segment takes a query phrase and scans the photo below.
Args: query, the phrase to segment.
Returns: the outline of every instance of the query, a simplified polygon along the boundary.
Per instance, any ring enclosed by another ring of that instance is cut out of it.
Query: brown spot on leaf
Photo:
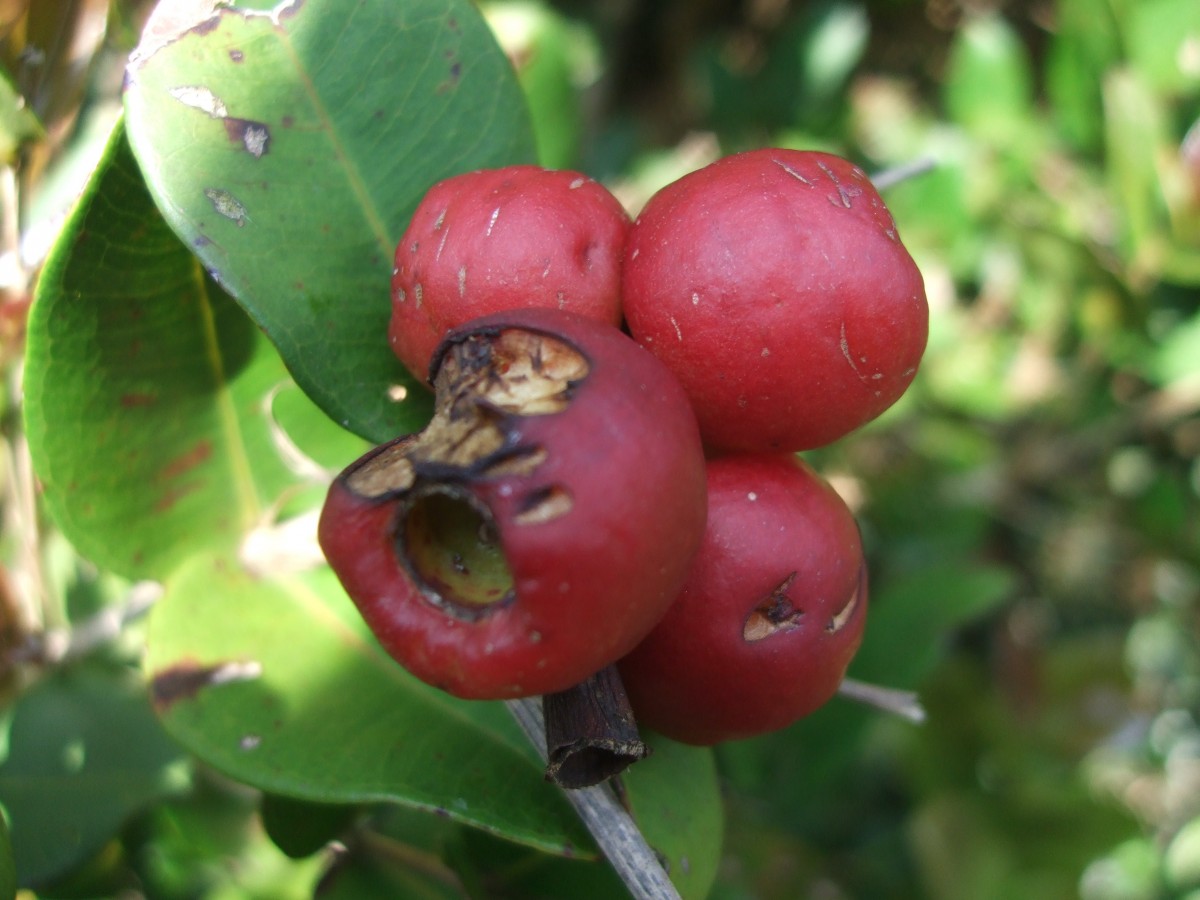
[[[158,399],[157,395],[149,393],[130,392],[121,395],[119,402],[121,407],[126,409],[150,406],[155,404]]]
[[[212,442],[206,439],[201,439],[189,450],[164,464],[158,473],[158,478],[163,481],[174,479],[190,471],[209,459],[212,454]]]
[[[155,674],[150,681],[150,697],[156,712],[161,715],[167,713],[176,703],[194,699],[201,690],[213,686],[239,681],[251,680],[261,675],[262,665],[254,661],[230,661],[209,665],[202,664],[192,659],[185,659]]]

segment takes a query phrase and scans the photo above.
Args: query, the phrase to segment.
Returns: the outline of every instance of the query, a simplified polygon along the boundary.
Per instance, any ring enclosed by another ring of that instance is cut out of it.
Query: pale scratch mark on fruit
[[[204,194],[210,202],[217,213],[233,221],[239,227],[243,227],[248,218],[247,209],[232,194],[225,190],[214,188],[204,188]]]
[[[678,340],[682,343],[683,339],[681,329],[677,321],[672,314],[669,319],[673,327],[676,334]]]
[[[776,159],[772,161],[789,175],[808,186],[813,186],[812,182],[795,169],[784,162]]]
[[[867,383],[868,379],[859,368],[849,348],[845,323],[843,322],[840,329],[839,346],[844,357],[860,381]]]
[[[459,268],[457,275],[458,291],[460,298],[465,297],[466,289],[467,270],[465,264]]]
[[[700,296],[698,292],[693,292],[691,297],[693,306],[698,306],[700,302]]]
[[[433,229],[435,232],[441,230],[444,224],[448,211],[448,207],[442,209],[439,214],[433,225]]]
[[[558,290],[556,293],[556,299],[558,308],[561,310],[565,308],[566,298],[565,292],[562,290]]]
[[[847,623],[853,615],[858,605],[863,586],[863,579],[860,572],[860,577],[858,585],[845,604],[830,620],[825,627],[826,632],[833,633],[840,631]]]
[[[447,228],[443,233],[436,252],[435,253],[435,260],[439,261],[448,239],[449,231]]]
[[[763,347],[760,354],[761,358],[766,358],[770,356],[770,351],[768,347]]]
[[[588,182],[588,179],[584,177],[579,177],[570,182],[569,187],[570,190],[574,190],[580,188]]]
[[[414,299],[416,307],[419,308],[422,306],[423,292],[423,286],[419,283],[415,283],[413,289]]]
[[[168,93],[174,98],[186,106],[198,110],[215,119],[224,118],[228,115],[228,110],[224,102],[205,86],[194,86],[188,85],[169,89]]]
[[[491,236],[493,230],[501,210],[500,207],[496,207],[492,212],[485,232],[485,236]]]

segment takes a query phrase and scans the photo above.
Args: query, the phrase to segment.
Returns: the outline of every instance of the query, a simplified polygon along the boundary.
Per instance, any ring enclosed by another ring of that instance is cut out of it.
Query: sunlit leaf
[[[167,595],[151,613],[147,667],[157,708],[169,732],[203,760],[235,779],[281,796],[321,803],[398,802],[464,822],[553,853],[588,845],[588,839],[565,800],[543,780],[541,762],[502,704],[459,701],[416,681],[381,651],[328,569],[276,579],[256,577],[225,561],[196,559],[167,583]]]
[[[461,171],[533,159],[535,153],[527,112],[511,69],[473,5],[465,0],[368,0],[349,6],[337,0],[286,0],[266,12],[218,5],[198,17],[180,0],[161,3],[129,68],[125,100],[131,139],[152,191],[172,226],[269,335],[300,385],[337,421],[357,433],[380,441],[421,427],[429,414],[429,400],[392,354],[386,335],[390,309],[390,277],[395,246],[417,201],[434,182]]]

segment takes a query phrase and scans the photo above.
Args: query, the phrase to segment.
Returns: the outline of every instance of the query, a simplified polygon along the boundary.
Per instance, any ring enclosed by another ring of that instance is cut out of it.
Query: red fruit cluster
[[[927,310],[922,280],[877,192],[860,168],[829,154],[771,149],[730,156],[659,191],[633,223],[610,193],[583,175],[522,166],[463,175],[435,185],[419,206],[397,248],[390,339],[400,359],[435,389],[435,415],[426,430],[381,445],[343,471],[330,489],[319,530],[326,556],[384,648],[417,677],[464,698],[505,698],[562,691],[616,663],[640,723],[682,741],[706,745],[782,728],[820,706],[836,692],[862,636],[867,604],[866,570],[855,518],[831,487],[794,454],[835,441],[890,408],[911,382],[926,344]]]

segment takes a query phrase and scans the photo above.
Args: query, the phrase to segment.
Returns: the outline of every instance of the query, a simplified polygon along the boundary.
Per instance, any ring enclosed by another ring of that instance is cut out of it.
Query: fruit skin
[[[692,398],[706,443],[723,451],[797,451],[829,444],[882,413],[900,397],[914,377],[927,340],[928,310],[921,274],[900,241],[894,221],[864,172],[832,154],[765,148],[729,156],[673,182],[651,198],[629,232],[622,286],[624,310],[631,334],[672,368]]]
[[[506,465],[449,467],[418,478],[413,488],[365,498],[350,487],[355,472],[385,453],[420,439],[411,435],[376,448],[339,475],[330,488],[319,524],[319,540],[332,567],[385,650],[417,677],[462,698],[497,699],[553,692],[571,687],[628,652],[652,628],[678,593],[703,532],[706,508],[705,466],[697,426],[683,391],[668,370],[618,329],[556,310],[524,309],[489,316],[453,331],[437,358],[511,328],[557,336],[583,354],[589,367],[586,376],[570,386],[567,407],[551,414],[525,416],[486,409],[503,432],[504,460],[546,457],[527,473]],[[436,483],[488,509],[512,577],[514,596],[476,616],[461,616],[429,600],[402,563],[395,544],[406,496]],[[543,522],[519,523],[529,499],[548,489],[565,489],[571,500],[570,509]]]
[[[686,743],[704,746],[786,728],[833,697],[861,640],[866,617],[867,587],[860,537],[852,514],[834,490],[808,466],[792,456],[753,454],[714,459],[708,466],[709,515],[705,536],[680,596],[648,637],[618,666],[639,724]],[[763,636],[762,628],[770,628],[774,616],[778,630]],[[746,638],[758,626],[757,640]]]
[[[419,380],[428,377],[431,354],[450,329],[482,315],[513,308],[546,307],[563,309],[618,326],[620,322],[620,269],[624,244],[631,221],[623,207],[602,185],[577,172],[520,165],[469,172],[437,183],[421,200],[396,248],[389,336],[395,354]]]

